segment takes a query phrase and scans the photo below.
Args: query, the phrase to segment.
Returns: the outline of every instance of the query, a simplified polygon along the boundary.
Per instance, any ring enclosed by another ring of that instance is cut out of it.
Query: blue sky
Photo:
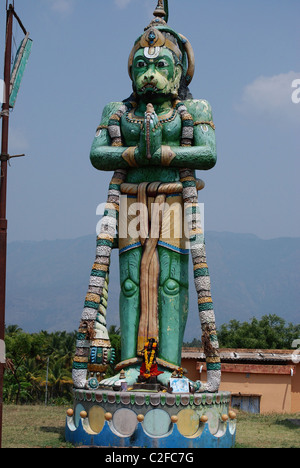
[[[15,8],[34,41],[32,52],[10,122],[9,154],[26,153],[26,158],[12,160],[8,175],[8,241],[73,238],[96,233],[96,225],[99,219],[95,212],[98,204],[105,202],[111,174],[97,172],[89,163],[89,151],[103,108],[108,102],[122,100],[131,93],[131,83],[127,73],[127,60],[133,43],[150,21],[157,0],[15,0]],[[300,35],[299,28],[300,0],[209,0],[170,0],[169,25],[190,39],[196,55],[196,73],[190,89],[195,97],[207,99],[213,107],[218,149],[218,164],[212,171],[197,174],[206,181],[206,187],[198,199],[205,204],[205,229],[209,230],[256,234],[263,239],[300,236],[299,208],[299,139],[300,105],[292,102],[292,83],[300,77],[299,51]],[[0,1],[1,57],[4,51],[5,0]],[[14,41],[17,46],[24,35],[14,24]]]

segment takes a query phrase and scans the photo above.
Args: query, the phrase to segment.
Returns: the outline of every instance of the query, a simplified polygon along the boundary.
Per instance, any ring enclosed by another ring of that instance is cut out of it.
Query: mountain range
[[[208,231],[206,235],[207,259],[211,277],[213,297],[217,326],[235,319],[243,322],[255,317],[259,318],[264,315],[275,314],[294,324],[300,324],[300,238],[282,238],[263,240],[254,235]],[[43,331],[72,331],[78,328],[89,281],[90,271],[94,261],[96,245],[95,236],[85,236],[75,239],[34,242],[13,242],[8,244],[7,270],[6,325],[16,324],[29,333]],[[119,283],[118,252],[113,250],[111,266],[107,317],[108,325],[119,325],[118,309]],[[196,295],[193,280],[193,268],[190,264],[190,311],[185,336],[185,342],[201,336],[200,320],[198,316]]]

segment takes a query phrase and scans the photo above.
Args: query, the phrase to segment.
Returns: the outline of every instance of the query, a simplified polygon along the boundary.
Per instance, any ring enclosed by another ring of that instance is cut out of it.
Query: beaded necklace
[[[140,125],[142,131],[144,127],[145,116],[137,116],[134,114],[134,110],[137,106],[136,101],[128,101],[123,103],[116,113],[111,116],[108,123],[108,131],[112,142],[112,146],[123,146],[121,131],[121,117],[125,114],[127,122]],[[192,146],[194,135],[194,122],[192,117],[188,112],[186,106],[179,100],[174,101],[173,109],[165,116],[158,117],[159,123],[155,126],[154,130],[163,124],[174,120],[178,114],[180,115],[182,122],[181,146]]]
[[[130,112],[129,110],[125,113],[126,119],[129,123],[132,123],[140,125],[141,129],[141,131],[144,127],[144,123],[145,117],[143,116],[138,116],[134,114],[134,111]],[[158,116],[158,120],[159,120],[158,124],[153,128],[156,129],[162,124],[173,121],[176,117],[178,112],[175,106],[167,115],[163,116]]]

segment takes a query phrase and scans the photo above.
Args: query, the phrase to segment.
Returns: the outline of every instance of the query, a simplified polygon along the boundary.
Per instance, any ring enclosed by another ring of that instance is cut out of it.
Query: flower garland
[[[149,342],[148,341],[145,345],[144,354],[145,363],[146,371],[143,376],[147,379],[151,377],[151,367],[152,367],[156,352],[156,348],[157,344],[155,343],[153,343],[150,357],[150,362],[148,359],[148,354],[149,354],[147,349],[149,344]]]

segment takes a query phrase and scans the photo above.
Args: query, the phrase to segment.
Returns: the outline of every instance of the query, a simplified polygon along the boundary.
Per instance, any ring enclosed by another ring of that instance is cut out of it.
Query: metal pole
[[[5,329],[5,306],[6,284],[6,267],[7,245],[7,230],[6,207],[7,185],[8,142],[9,124],[9,103],[10,85],[11,63],[12,39],[13,13],[13,6],[10,4],[7,10],[6,33],[5,58],[4,69],[5,99],[2,108],[2,130],[1,153],[1,167],[0,190],[0,340],[4,341]],[[3,411],[3,386],[4,364],[0,364],[0,449],[2,446],[2,433]]]

